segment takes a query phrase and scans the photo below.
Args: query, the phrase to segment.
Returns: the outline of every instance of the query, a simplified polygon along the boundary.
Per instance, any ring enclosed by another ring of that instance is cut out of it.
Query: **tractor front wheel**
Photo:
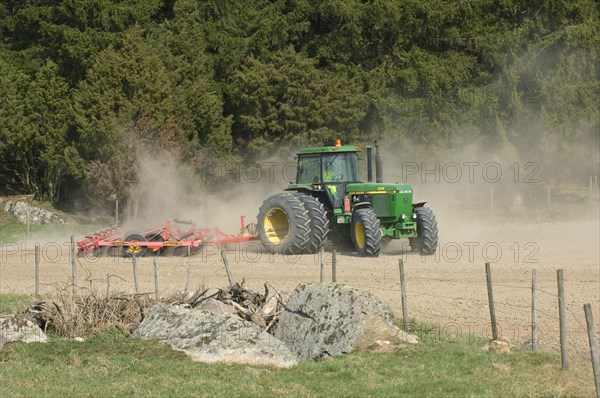
[[[411,249],[416,252],[419,252],[424,255],[430,255],[435,253],[438,243],[438,228],[436,220],[432,210],[426,207],[420,207],[413,209],[416,215],[417,227],[417,237],[409,239]]]
[[[265,247],[275,253],[288,254],[299,254],[305,249],[309,238],[310,227],[308,213],[303,203],[291,193],[280,193],[271,196],[265,200],[259,210],[258,219],[258,236]]]
[[[381,251],[382,238],[379,219],[377,217],[373,209],[369,207],[356,210],[352,215],[351,230],[351,237],[360,257],[378,257]]]

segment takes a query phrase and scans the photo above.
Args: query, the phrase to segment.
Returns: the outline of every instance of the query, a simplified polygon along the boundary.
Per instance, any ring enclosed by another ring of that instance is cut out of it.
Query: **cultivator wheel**
[[[290,193],[280,193],[271,196],[265,200],[260,208],[258,216],[258,235],[264,246],[276,253],[289,254],[300,254],[306,247],[310,230],[308,212],[303,204],[297,197]]]
[[[351,225],[351,238],[359,255],[365,257],[378,257],[381,251],[382,237],[380,227],[380,223],[373,209],[369,207],[356,210],[353,214]]]
[[[145,255],[147,251],[147,247],[133,244],[123,247],[123,252],[125,256],[130,257],[141,257]],[[142,235],[137,233],[129,233],[125,238],[125,242],[147,242],[146,238]]]
[[[438,228],[436,220],[432,210],[426,207],[419,207],[414,209],[417,219],[417,237],[408,239],[411,247],[412,251],[419,252],[424,255],[430,255],[435,253],[438,243]]]
[[[326,240],[329,229],[329,222],[326,211],[322,203],[313,197],[302,193],[298,193],[294,195],[301,201],[308,212],[308,214],[310,229],[306,246],[304,252],[310,254],[317,253],[323,245]]]
[[[147,236],[146,238],[148,242],[165,242],[165,239],[159,234],[157,235],[151,236]],[[163,252],[164,248],[147,248],[147,254],[152,255],[158,255]]]

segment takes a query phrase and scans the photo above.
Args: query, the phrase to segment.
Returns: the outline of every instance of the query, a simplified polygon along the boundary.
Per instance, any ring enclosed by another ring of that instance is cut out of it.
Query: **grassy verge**
[[[31,296],[27,295],[15,294],[2,294],[0,297],[0,314],[7,314],[14,313],[21,310],[25,309],[29,304],[31,300]]]
[[[82,236],[98,229],[97,220],[93,223],[89,223],[87,219],[84,215],[73,214],[58,210],[49,203],[36,201],[23,197],[7,197],[0,200],[0,242],[18,242],[27,238],[26,225],[4,211],[4,205],[9,199],[16,200],[23,200],[37,207],[52,211],[65,221],[65,224],[48,224],[44,225],[34,224],[30,224],[30,232],[29,239],[33,240],[37,239],[57,237],[68,237],[69,235]],[[111,223],[111,218],[107,218],[107,225]]]
[[[134,340],[119,332],[112,332],[80,343],[63,339],[56,339],[47,344],[11,344],[0,351],[0,396],[228,396],[410,396],[429,397],[452,396],[505,397],[593,396],[593,378],[590,367],[584,359],[572,358],[570,371],[560,372],[560,356],[555,352],[494,354],[481,350],[482,341],[468,338],[439,339],[425,338],[422,344],[387,353],[354,353],[330,360],[304,363],[292,369],[282,370],[266,367],[253,367],[237,365],[207,364],[192,361],[183,354],[157,342]]]
[[[46,224],[42,225],[36,224],[31,224],[29,239],[32,240],[40,239],[42,240],[55,237],[66,237],[73,235],[78,238],[101,228],[97,225],[89,224],[77,224],[72,222],[68,224]],[[0,210],[0,242],[8,243],[9,242],[19,242],[27,239],[26,229],[26,225],[21,223],[15,218]]]

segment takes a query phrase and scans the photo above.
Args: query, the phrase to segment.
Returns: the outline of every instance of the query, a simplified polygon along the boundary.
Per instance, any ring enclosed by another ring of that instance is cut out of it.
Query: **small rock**
[[[5,344],[10,342],[21,341],[26,343],[39,342],[44,343],[48,341],[46,334],[40,329],[38,325],[27,319],[21,318],[16,315],[4,318],[0,318],[0,348]]]
[[[85,340],[84,338],[80,337],[75,337],[73,340],[77,342],[84,342]]]
[[[400,329],[399,328],[397,336],[401,342],[409,344],[417,344],[419,343],[418,338],[417,336],[406,332]]]
[[[500,336],[497,340],[493,340],[489,342],[487,346],[489,351],[491,352],[498,353],[506,353],[511,351],[511,346],[510,342],[508,338],[504,336]]]

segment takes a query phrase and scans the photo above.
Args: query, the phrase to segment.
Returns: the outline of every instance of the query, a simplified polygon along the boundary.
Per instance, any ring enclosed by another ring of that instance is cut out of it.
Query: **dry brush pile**
[[[271,297],[266,283],[264,293],[254,292],[245,287],[245,280],[240,283],[236,282],[225,289],[218,289],[214,294],[207,294],[209,289],[199,288],[195,290],[184,291],[161,299],[156,299],[153,293],[129,294],[108,291],[101,293],[91,289],[81,289],[79,294],[73,294],[67,286],[57,287],[57,292],[43,300],[37,300],[25,310],[25,317],[37,323],[43,331],[59,337],[71,338],[96,336],[112,330],[119,330],[129,333],[133,332],[146,316],[148,309],[158,302],[188,306],[192,308],[218,301],[223,310],[237,314],[242,318],[253,322],[268,332],[277,324],[278,315],[284,307],[283,296],[279,291]]]

